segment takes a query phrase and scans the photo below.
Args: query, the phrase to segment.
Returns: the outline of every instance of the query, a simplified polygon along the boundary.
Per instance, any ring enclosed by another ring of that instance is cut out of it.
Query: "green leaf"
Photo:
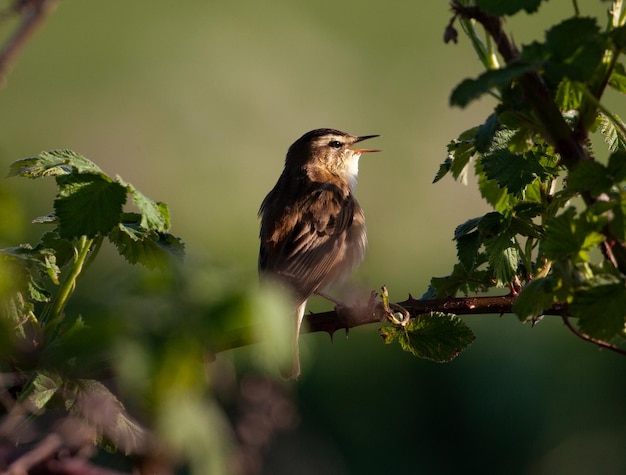
[[[551,277],[545,277],[536,279],[532,281],[524,287],[521,293],[517,298],[513,306],[513,310],[520,320],[524,322],[538,317],[542,315],[544,310],[550,307],[554,301],[555,297],[554,292],[555,283]]]
[[[482,197],[498,212],[505,212],[518,201],[514,196],[508,193],[507,189],[499,187],[496,181],[488,179],[482,168],[481,160],[476,161],[475,169],[478,179],[479,190]]]
[[[567,188],[576,192],[581,192],[588,191],[597,196],[602,193],[609,190],[613,184],[613,182],[605,166],[595,161],[586,160],[578,163],[570,173],[567,180]]]
[[[40,410],[44,408],[49,401],[60,388],[60,381],[44,373],[38,373],[33,382],[33,388],[28,397],[29,402],[35,407]]]
[[[455,180],[461,179],[464,184],[466,180],[467,167],[471,158],[475,152],[474,142],[473,138],[475,134],[476,128],[472,128],[465,131],[459,135],[458,139],[452,140],[447,147],[448,155],[445,161],[441,164],[433,182],[434,183],[440,180],[449,172],[451,172]]]
[[[477,152],[485,153],[492,148],[494,141],[500,144],[500,138],[502,134],[508,132],[499,131],[500,125],[501,125],[497,114],[493,113],[487,118],[485,122],[478,127],[475,136],[475,147]]]
[[[619,335],[624,335],[624,331],[626,315],[626,289],[624,282],[612,280],[614,282],[604,283],[598,279],[599,285],[594,285],[575,292],[573,300],[569,307],[572,316],[579,318],[579,327],[580,331],[592,337],[608,341]]]
[[[507,232],[496,237],[484,240],[484,244],[488,261],[497,282],[496,286],[504,286],[512,281],[517,272],[519,257],[519,251],[517,243],[514,237],[510,236]]]
[[[542,0],[508,0],[504,1],[500,0],[477,0],[477,4],[484,12],[494,16],[504,16],[506,15],[511,16],[523,10],[529,13],[533,13],[537,11]]]
[[[483,169],[487,178],[496,182],[500,188],[505,188],[511,193],[517,196],[521,196],[522,190],[528,185],[534,181],[543,170],[531,153],[525,156],[520,154],[515,154],[506,149],[498,149],[484,156],[481,160]]]
[[[140,224],[131,222],[120,223],[110,232],[108,236],[111,242],[115,245],[119,252],[129,263],[134,264],[139,263],[150,269],[162,269],[167,267],[171,262],[171,258],[181,258],[184,253],[184,244],[176,237],[167,233],[160,233],[143,228]]]
[[[560,215],[552,218],[546,223],[545,230],[545,237],[541,244],[541,250],[549,259],[556,260],[571,258],[585,262],[589,259],[587,251],[601,243],[603,239],[602,235],[597,231],[602,225],[598,223],[589,223],[582,219],[576,219],[576,211],[572,206]]]
[[[585,81],[591,78],[602,60],[607,43],[606,39],[600,32],[595,18],[583,17],[575,17],[563,21],[546,32],[546,39],[545,46],[551,58],[544,65],[546,72],[555,78],[567,77],[577,81]]]
[[[404,327],[386,325],[380,330],[386,344],[397,340],[403,349],[418,357],[437,362],[448,362],[455,358],[461,351],[469,346],[475,338],[474,334],[464,322],[453,314],[432,313],[414,318]]]
[[[477,230],[461,237],[456,240],[457,254],[459,261],[467,271],[473,270],[476,264],[480,248],[482,243],[480,234]]]
[[[626,150],[618,150],[611,154],[609,157],[607,168],[615,184],[618,184],[626,180]]]
[[[509,85],[511,81],[528,72],[533,70],[535,66],[519,61],[510,64],[503,68],[495,70],[490,70],[483,73],[476,79],[464,79],[453,91],[450,98],[450,105],[462,107],[466,107],[469,103],[495,88],[502,88]]]
[[[63,238],[69,239],[85,235],[89,237],[94,237],[98,234],[104,235],[119,223],[123,206],[126,201],[126,188],[119,184],[106,179],[99,175],[86,174],[82,175],[56,178],[59,184],[59,192],[54,202],[55,213],[59,221],[59,235]]]
[[[471,292],[481,292],[491,287],[492,283],[491,273],[485,270],[475,270],[487,261],[482,254],[479,254],[474,265],[474,270],[468,271],[460,264],[454,265],[452,273],[448,276],[444,277],[434,277],[432,278],[428,289],[421,298],[425,299],[454,297],[460,292],[466,295]]]
[[[626,94],[626,71],[622,63],[616,63],[614,68],[611,73],[609,80],[609,86],[621,93]],[[619,28],[624,28],[623,26]]]
[[[165,203],[157,202],[147,197],[138,190],[132,185],[118,178],[118,182],[127,189],[131,196],[134,203],[140,211],[141,217],[141,226],[146,229],[164,232],[168,231],[170,224],[170,220],[169,209]]]
[[[600,127],[599,128],[601,134],[610,152],[622,151],[626,151],[626,137],[622,131],[626,129],[626,125],[615,115],[614,119],[603,114],[599,114],[598,118]]]
[[[571,80],[564,78],[559,84],[556,94],[555,102],[561,111],[578,110],[582,102],[582,92],[581,88],[576,86]]]
[[[104,175],[99,167],[84,157],[70,150],[54,150],[40,153],[37,157],[26,158],[13,162],[10,166],[9,176],[18,176],[30,178],[35,178],[51,176],[62,176],[74,173],[81,174],[93,174]]]

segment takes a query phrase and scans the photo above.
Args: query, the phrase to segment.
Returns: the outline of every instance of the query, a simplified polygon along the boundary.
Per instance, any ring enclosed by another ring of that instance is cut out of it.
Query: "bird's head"
[[[354,145],[367,139],[378,137],[378,135],[355,136],[333,129],[316,129],[305,134],[292,144],[287,154],[285,167],[312,168],[322,169],[340,177],[346,181],[354,188],[358,172],[358,161],[362,153],[377,152],[381,150],[365,148],[350,148]]]

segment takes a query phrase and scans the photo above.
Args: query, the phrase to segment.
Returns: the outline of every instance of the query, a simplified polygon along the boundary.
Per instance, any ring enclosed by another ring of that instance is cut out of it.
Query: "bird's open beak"
[[[353,148],[352,150],[357,153],[362,154],[360,153],[378,152],[382,150],[378,149],[358,148],[357,148]],[[365,136],[361,136],[357,137],[353,144],[356,143],[369,139],[377,137],[379,137],[379,135],[367,135]]]

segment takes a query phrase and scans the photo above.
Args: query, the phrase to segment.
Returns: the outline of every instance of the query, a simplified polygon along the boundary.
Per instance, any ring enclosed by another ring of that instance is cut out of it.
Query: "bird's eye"
[[[342,147],[342,143],[338,141],[334,140],[334,141],[329,142],[329,144],[328,144],[330,147],[338,149]]]

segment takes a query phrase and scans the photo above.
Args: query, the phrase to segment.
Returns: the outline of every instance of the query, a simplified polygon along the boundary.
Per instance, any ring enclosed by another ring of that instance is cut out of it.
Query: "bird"
[[[275,185],[262,202],[259,212],[260,223],[260,247],[258,261],[258,269],[261,280],[272,280],[292,294],[296,320],[292,343],[292,367],[282,373],[286,379],[296,379],[300,374],[300,366],[298,341],[307,301],[315,293],[339,303],[324,293],[324,289],[345,279],[363,260],[367,244],[367,235],[364,214],[354,195],[357,179],[359,158],[364,153],[379,152],[379,149],[351,148],[356,144],[380,135],[355,136],[332,128],[321,128],[305,133],[288,148],[283,170]]]

